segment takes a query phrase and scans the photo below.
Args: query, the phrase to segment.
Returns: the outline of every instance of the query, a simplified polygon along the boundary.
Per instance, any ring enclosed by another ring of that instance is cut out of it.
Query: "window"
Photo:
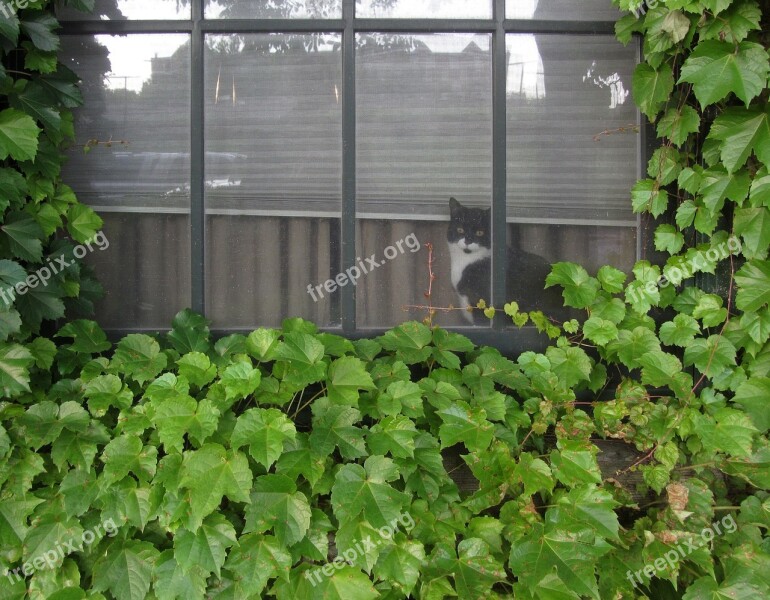
[[[435,247],[433,306],[458,306],[447,235],[451,196],[467,207],[490,209],[492,271],[483,296],[500,306],[506,298],[506,284],[523,265],[506,266],[506,246],[518,248],[538,260],[575,260],[594,268],[606,262],[629,271],[641,248],[639,219],[631,212],[628,192],[643,163],[639,118],[628,91],[639,48],[617,44],[612,30],[618,13],[606,0],[262,0],[98,0],[93,17],[62,9],[65,56],[82,79],[86,105],[75,114],[78,136],[102,142],[86,154],[73,149],[66,175],[82,199],[102,212],[112,252],[92,257],[108,294],[98,307],[100,321],[109,329],[167,328],[174,313],[187,305],[206,314],[217,330],[231,331],[278,325],[284,317],[300,316],[353,337],[424,315],[423,306],[428,282],[427,252],[414,244],[429,242]],[[467,328],[479,339],[491,339],[505,324],[468,321],[462,310],[437,314],[437,324]]]

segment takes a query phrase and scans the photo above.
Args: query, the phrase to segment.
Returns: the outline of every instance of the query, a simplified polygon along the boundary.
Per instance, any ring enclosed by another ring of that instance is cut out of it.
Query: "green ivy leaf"
[[[274,536],[252,534],[242,535],[238,540],[238,544],[231,550],[227,558],[224,568],[236,577],[237,583],[233,585],[231,594],[225,596],[233,599],[262,597],[260,596],[270,580],[276,578],[285,579],[292,564],[291,554]]]
[[[376,388],[370,375],[365,369],[363,361],[354,357],[346,356],[338,359],[331,363],[328,369],[327,380],[327,390],[330,401],[337,404],[358,405],[359,390],[370,390]]]
[[[620,527],[617,515],[614,510],[619,504],[610,493],[592,485],[575,487],[556,501],[556,507],[549,510],[547,516],[549,522],[558,523],[560,527],[578,530],[586,526],[592,529],[596,536],[612,540],[619,541],[618,535]]]
[[[38,140],[41,130],[36,124],[32,117],[14,108],[9,108],[0,112],[0,160],[4,160],[10,157],[19,161],[34,160],[38,150]]]
[[[764,377],[752,377],[738,387],[733,400],[736,404],[742,406],[751,419],[753,423],[762,434],[766,434],[770,427],[770,392],[770,378]]]
[[[42,51],[51,52],[59,49],[59,38],[53,31],[60,26],[54,15],[43,13],[30,17],[25,17],[20,23],[20,27],[23,32],[28,35],[35,46]]]
[[[605,320],[597,317],[591,317],[583,324],[583,331],[586,338],[598,345],[603,346],[614,339],[618,336],[618,331],[616,325],[610,321]]]
[[[581,266],[574,263],[560,262],[553,265],[551,271],[546,278],[546,288],[556,285],[560,285],[564,288],[562,294],[566,305],[575,308],[586,308],[592,304],[597,295],[600,285],[598,280],[588,275],[587,271]]]
[[[129,334],[119,342],[110,365],[118,372],[126,374],[141,384],[157,376],[166,365],[167,361],[166,355],[161,352],[158,343],[148,336],[141,334]]]
[[[205,518],[215,510],[226,495],[230,501],[250,503],[249,492],[252,486],[252,475],[246,456],[239,452],[225,449],[220,444],[206,443],[198,450],[185,453],[179,485],[190,490],[191,525],[190,530],[196,532]]]
[[[200,388],[204,387],[216,378],[217,374],[216,366],[212,365],[208,356],[200,352],[189,352],[180,358],[177,362],[180,376],[185,377],[191,384]]]
[[[459,598],[481,598],[497,583],[506,579],[505,571],[500,560],[491,553],[489,547],[483,540],[475,538],[461,540],[455,553],[454,544],[440,544],[434,552],[433,560],[440,572],[454,577],[454,590]]]
[[[380,528],[398,520],[402,509],[410,499],[408,495],[399,491],[388,483],[399,478],[399,470],[391,459],[380,456],[373,456],[366,459],[363,467],[356,464],[346,464],[337,471],[331,495],[331,501],[335,516],[341,524],[361,516],[373,526]]]
[[[584,484],[601,483],[601,472],[595,457],[591,451],[582,448],[575,443],[568,443],[561,451],[555,450],[551,452],[551,463],[554,474],[559,481],[571,488]]]
[[[263,533],[269,529],[273,529],[276,539],[285,547],[293,546],[304,538],[310,526],[311,514],[311,509],[306,496],[302,492],[298,492],[295,483],[286,476],[269,474],[256,478],[251,496],[251,504],[246,508],[244,533]]]
[[[653,216],[657,217],[663,214],[667,210],[669,201],[668,192],[659,188],[659,184],[655,181],[650,179],[645,179],[637,182],[632,189],[631,195],[633,210],[636,213],[650,212]]]
[[[770,301],[770,262],[763,260],[755,260],[747,262],[736,274],[735,278],[738,288],[736,299],[736,306],[741,310],[747,312],[757,311]]]
[[[699,131],[701,123],[700,117],[697,111],[691,106],[684,106],[680,108],[674,107],[668,108],[664,115],[659,121],[657,128],[657,133],[658,137],[667,137],[675,146],[680,147],[687,139],[690,135]]]
[[[367,437],[367,443],[372,453],[382,455],[389,453],[395,458],[413,458],[415,446],[414,439],[419,433],[412,420],[403,415],[387,416],[372,427]]]
[[[105,591],[109,590],[116,600],[141,600],[147,597],[150,588],[154,566],[159,556],[158,550],[150,543],[145,541],[127,540],[117,538],[111,542],[106,551],[101,554],[94,564],[93,570],[94,576],[93,585],[94,591]]]
[[[231,447],[236,450],[243,446],[248,445],[251,456],[268,470],[283,452],[285,443],[294,440],[296,435],[296,429],[294,425],[282,411],[275,409],[264,409],[258,408],[249,410],[238,417],[231,438]]]
[[[512,545],[509,560],[510,568],[522,584],[537,592],[541,585],[554,586],[545,578],[554,574],[564,583],[567,588],[582,597],[587,596],[595,600],[599,600],[595,571],[597,559],[608,551],[609,547],[596,544],[593,535],[589,529],[568,530],[561,529],[555,524],[545,526],[536,522],[529,534],[518,543]]]
[[[477,452],[486,449],[492,441],[494,433],[494,426],[486,418],[486,412],[480,408],[471,408],[466,402],[458,401],[449,406],[436,412],[443,422],[439,429],[439,437],[443,449],[462,442],[468,450]]]
[[[754,152],[759,160],[766,164],[770,164],[770,106],[764,109],[758,108],[745,109],[737,107],[729,107],[715,120],[707,137],[720,142],[720,154],[723,163],[729,173],[733,173],[745,164],[750,155]]]
[[[113,346],[107,339],[106,335],[95,321],[79,320],[68,322],[54,337],[72,337],[73,341],[69,348],[75,352],[87,354],[99,354],[108,350]]]
[[[705,40],[700,42],[683,64],[679,83],[686,82],[692,83],[695,95],[702,107],[718,102],[732,92],[748,106],[750,101],[759,94],[766,85],[769,67],[767,54],[761,45],[753,42],[743,41],[736,47],[733,43],[710,40]]]
[[[698,370],[707,375],[715,376],[732,366],[736,366],[736,350],[733,344],[725,337],[718,335],[712,335],[707,339],[699,338],[695,340],[685,349],[684,362],[686,366],[695,365]]]
[[[245,362],[238,362],[227,367],[222,375],[221,380],[224,385],[227,400],[240,399],[247,398],[256,391],[261,382],[261,372]]]
[[[30,392],[29,384],[30,380],[29,369],[34,362],[34,358],[30,352],[25,348],[17,344],[4,344],[0,346],[0,388],[5,396],[12,398],[24,392]]]
[[[669,99],[672,93],[674,85],[673,71],[669,65],[665,63],[657,70],[645,63],[640,63],[635,69],[632,80],[632,93],[634,101],[641,111],[653,121],[662,107]]]
[[[665,251],[672,255],[678,253],[683,247],[685,242],[683,234],[672,225],[668,224],[662,224],[657,227],[654,237],[655,248],[660,251]]]
[[[736,208],[734,212],[734,233],[743,237],[743,254],[748,258],[767,258],[768,250],[770,246],[770,210],[764,206],[759,208]]]
[[[367,455],[364,442],[364,431],[352,425],[361,421],[362,415],[357,409],[338,405],[330,405],[328,399],[322,398],[313,403],[312,407],[313,417],[313,425],[309,440],[311,446],[319,455],[326,456],[334,452],[335,448],[339,448],[341,455],[349,460],[359,458]]]
[[[181,354],[196,352],[205,353],[210,349],[209,336],[209,321],[201,315],[195,313],[189,309],[184,309],[176,314],[172,322],[172,329],[167,335],[168,339],[176,350]]]
[[[704,40],[713,39],[735,43],[743,41],[750,32],[761,28],[760,21],[763,13],[755,1],[734,3],[728,7],[726,11],[719,16],[712,17],[699,31],[699,37]]]
[[[702,415],[696,416],[696,432],[708,449],[715,451],[720,451],[732,456],[745,458],[751,456],[753,437],[758,431],[746,414],[740,411],[729,408],[722,408],[714,411],[713,417]]]
[[[29,262],[42,262],[42,243],[43,231],[32,217],[24,213],[12,213],[6,216],[5,221],[0,228],[8,242],[13,256]]]
[[[674,319],[661,325],[660,330],[660,339],[665,344],[671,346],[687,347],[701,331],[698,323],[695,318],[685,314],[678,314]]]

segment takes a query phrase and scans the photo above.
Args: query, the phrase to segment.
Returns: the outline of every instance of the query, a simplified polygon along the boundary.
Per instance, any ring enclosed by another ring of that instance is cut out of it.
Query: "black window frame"
[[[342,208],[340,232],[342,270],[356,262],[356,35],[360,33],[424,34],[443,33],[491,34],[493,88],[492,93],[492,280],[491,301],[494,306],[505,305],[507,224],[506,213],[507,170],[506,35],[511,34],[615,35],[615,21],[505,19],[506,0],[492,0],[492,18],[360,18],[355,16],[355,0],[342,0],[342,19],[283,18],[237,19],[204,18],[204,0],[190,0],[192,18],[168,20],[61,20],[61,35],[168,34],[181,33],[190,35],[191,56],[190,67],[191,120],[190,201],[191,285],[190,309],[205,315],[206,210],[204,194],[204,117],[204,64],[205,38],[207,34],[302,33],[336,33],[342,36]],[[545,348],[548,341],[531,326],[513,330],[506,316],[495,316],[490,328],[454,328],[478,344],[493,345],[506,354]],[[319,328],[351,339],[370,338],[381,334],[388,329],[357,327],[356,286],[341,287],[339,309],[342,326]],[[637,179],[641,178],[656,141],[655,130],[637,109],[638,151]],[[651,220],[644,216],[637,216],[636,260],[655,255],[650,233]],[[145,328],[107,329],[109,336],[117,338],[130,333],[159,331]],[[242,328],[226,329],[213,328],[212,333],[217,337],[251,330]],[[636,35],[631,43],[636,45],[637,64],[641,57],[641,38]],[[405,314],[405,320],[422,316]]]

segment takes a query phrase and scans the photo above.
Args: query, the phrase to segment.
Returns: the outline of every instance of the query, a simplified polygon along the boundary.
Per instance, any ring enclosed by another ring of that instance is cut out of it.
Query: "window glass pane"
[[[598,21],[602,20],[615,21],[621,16],[617,7],[613,6],[611,0],[506,0],[506,19],[534,19],[576,21]]]
[[[208,314],[216,326],[231,328],[278,324],[288,316],[302,316],[325,326],[339,322],[339,295],[307,292],[339,272],[339,231],[341,211],[341,58],[338,35],[292,34],[207,36],[205,65],[206,141],[207,283]]]
[[[492,18],[492,0],[356,0],[356,16],[367,18]]]
[[[635,49],[623,47],[609,36],[523,35],[508,35],[507,106],[507,219],[517,225],[509,227],[509,246],[518,252],[510,255],[511,261],[537,264],[537,258],[528,260],[526,252],[554,262],[564,260],[613,264],[620,268],[630,268],[636,255],[636,218],[630,207],[629,190],[637,178],[640,159],[637,112],[629,93],[636,57]],[[529,307],[549,299],[550,293],[542,293],[542,285],[533,285],[512,264],[509,270],[509,297],[522,301]],[[526,295],[527,288],[536,290],[538,296]]]
[[[137,20],[160,20],[191,19],[191,11],[190,0],[96,0],[94,11],[90,13],[84,13],[69,7],[63,6],[63,2],[59,2],[57,6],[57,15],[60,20],[122,20],[126,19]]]
[[[219,0],[204,0],[205,18],[257,18],[261,19],[280,18],[302,18],[335,19],[342,18],[342,0],[239,0],[235,1]]]
[[[97,307],[98,322],[106,327],[166,327],[175,313],[190,304],[189,210],[190,154],[189,39],[187,35],[157,35],[99,36],[62,36],[62,61],[81,77],[85,106],[74,113],[79,144],[72,149],[63,174],[64,180],[73,187],[80,200],[92,206],[103,217],[110,246],[108,251],[88,255],[106,291],[106,296]],[[87,154],[82,151],[87,139],[100,141]]]
[[[492,190],[492,92],[490,39],[489,35],[445,34],[411,36],[362,34],[358,36],[357,77],[357,215],[359,219],[358,247],[361,258],[375,256],[375,262],[383,264],[357,282],[359,325],[366,327],[387,326],[404,320],[403,305],[424,305],[428,279],[426,251],[412,252],[407,245],[410,234],[421,243],[431,242],[435,250],[437,280],[434,286],[434,304],[439,306],[458,305],[458,296],[452,286],[447,230],[450,196],[476,208],[489,207]],[[464,323],[462,314],[448,314],[446,324]],[[390,260],[385,254],[388,247],[395,247],[397,252]],[[489,284],[480,283],[487,298]]]

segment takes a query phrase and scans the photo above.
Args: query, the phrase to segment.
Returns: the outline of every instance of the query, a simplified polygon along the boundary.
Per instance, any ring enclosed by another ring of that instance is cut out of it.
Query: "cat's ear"
[[[450,197],[449,201],[450,211],[450,215],[454,216],[462,207],[458,201],[453,197]]]

